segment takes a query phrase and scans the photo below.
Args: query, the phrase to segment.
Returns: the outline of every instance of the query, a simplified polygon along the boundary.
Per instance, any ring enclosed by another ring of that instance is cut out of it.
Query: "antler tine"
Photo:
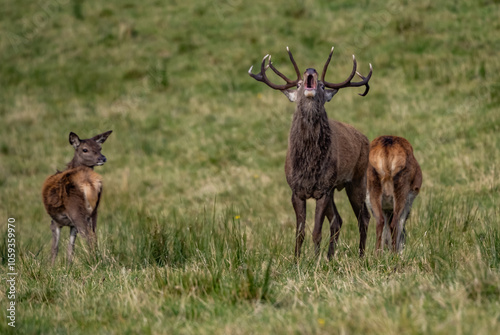
[[[295,86],[296,82],[297,81],[292,81],[292,80],[288,78],[278,70],[274,67],[271,61],[271,58],[269,58],[269,66],[275,73],[289,84],[292,84],[292,82]]]
[[[296,64],[292,57],[289,51],[290,58],[298,76],[298,78],[294,81],[291,80],[284,75],[273,66],[271,62],[271,55],[266,55],[263,59],[261,65],[261,70],[259,74],[252,74],[253,65],[248,72],[250,76],[258,81],[264,82],[266,84],[270,87],[274,89],[281,90],[285,90],[292,87],[296,85],[300,79],[300,73]],[[269,67],[280,77],[288,83],[284,85],[273,84],[266,76],[265,72]],[[266,67],[266,59],[268,59],[268,63]]]
[[[364,96],[367,95],[370,87],[369,87],[368,83],[371,77],[373,69],[370,63],[370,71],[366,78],[356,70],[357,68],[357,62],[353,54],[353,67],[352,71],[350,75],[344,82],[338,83],[329,83],[324,80],[324,75],[326,74],[326,70],[332,54],[331,52],[323,71],[322,80],[325,86],[329,88],[335,89],[339,89],[347,87],[353,87],[366,86],[364,93],[358,95]],[[363,80],[359,82],[350,82],[356,74]]]
[[[324,81],[328,66],[331,60],[334,49],[334,46],[332,46],[329,56],[324,66],[321,78],[321,81],[324,82]]]
[[[263,80],[263,76],[262,75],[265,71],[268,68],[266,67],[265,66],[265,62],[267,58],[267,57],[271,56],[268,54],[264,56],[261,65],[261,72],[258,74],[252,74],[253,64],[248,71],[248,74],[255,79],[259,81],[261,81]]]
[[[356,71],[356,73],[362,80],[363,81],[359,82],[352,83],[352,86],[366,86],[364,93],[357,93],[361,96],[366,96],[368,93],[370,88],[368,82],[370,79],[371,78],[373,69],[372,70],[372,65],[370,62],[369,67],[370,65],[370,70],[369,74],[365,77],[363,75]]]
[[[326,87],[335,89],[339,89],[345,87],[349,84],[354,77],[356,73],[357,66],[357,62],[354,55],[353,56],[353,68],[350,75],[349,76],[346,80],[340,83],[330,83],[323,80],[323,84],[324,83]]]
[[[269,65],[270,67],[275,73],[289,84],[291,84],[296,85],[300,79],[301,75],[297,65],[287,45],[287,51],[289,55],[291,61],[293,65],[297,75],[297,79],[296,80],[292,80],[288,78],[274,67],[271,61],[271,57],[269,57]]]
[[[296,72],[297,78],[297,83],[299,79],[300,80],[301,75],[298,67],[292,55],[291,50],[290,52],[288,45],[286,48],[289,55],[289,57],[293,65]]]

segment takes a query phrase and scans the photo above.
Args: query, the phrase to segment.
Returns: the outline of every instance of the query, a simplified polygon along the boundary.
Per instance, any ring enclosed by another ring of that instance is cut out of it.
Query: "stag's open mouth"
[[[304,95],[309,98],[313,98],[316,94],[317,84],[317,78],[316,80],[317,74],[315,73],[309,73],[305,72],[307,73],[305,77]]]
[[[310,74],[306,76],[306,84],[305,89],[308,90],[315,90],[317,86],[317,82],[314,75]]]
[[[309,68],[305,71],[304,76],[304,95],[309,98],[311,98],[315,97],[317,88],[317,82],[318,84],[317,77],[318,75],[315,69],[311,68]]]

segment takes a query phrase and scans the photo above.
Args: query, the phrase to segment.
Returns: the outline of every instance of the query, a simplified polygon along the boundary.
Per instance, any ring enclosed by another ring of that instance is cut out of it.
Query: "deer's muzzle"
[[[99,156],[99,159],[96,165],[98,166],[102,166],[107,160],[105,156],[103,155],[102,154],[100,158]]]

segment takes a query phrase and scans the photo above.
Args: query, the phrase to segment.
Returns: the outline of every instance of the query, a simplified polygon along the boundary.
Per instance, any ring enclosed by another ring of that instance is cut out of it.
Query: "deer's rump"
[[[409,142],[403,138],[391,136],[382,136],[372,141],[369,157],[369,162],[378,175],[379,176],[382,189],[382,195],[386,198],[392,198],[394,195],[394,179],[401,171],[406,170],[408,165],[412,166],[413,150]]]
[[[71,201],[82,204],[89,214],[96,208],[100,193],[102,189],[102,180],[101,176],[88,167],[76,167],[55,174],[47,178],[42,188],[42,196],[45,207],[50,216],[54,216],[64,211]]]

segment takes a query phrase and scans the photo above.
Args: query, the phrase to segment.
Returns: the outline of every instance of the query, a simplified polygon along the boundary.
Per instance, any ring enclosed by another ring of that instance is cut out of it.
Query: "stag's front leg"
[[[292,198],[292,203],[295,211],[296,217],[296,230],[295,253],[296,260],[300,257],[301,249],[305,236],[305,232],[306,210],[306,202],[304,199],[300,199],[294,192]]]
[[[329,206],[327,208],[326,215],[330,223],[330,240],[328,252],[328,259],[330,260],[333,258],[338,241],[340,231],[342,224],[342,220],[338,212],[334,202],[333,195],[330,198]]]
[[[322,238],[322,227],[327,210],[330,205],[331,199],[331,195],[327,194],[316,200],[315,223],[313,233],[313,240],[315,247],[315,255],[318,256],[320,251],[320,245]]]

